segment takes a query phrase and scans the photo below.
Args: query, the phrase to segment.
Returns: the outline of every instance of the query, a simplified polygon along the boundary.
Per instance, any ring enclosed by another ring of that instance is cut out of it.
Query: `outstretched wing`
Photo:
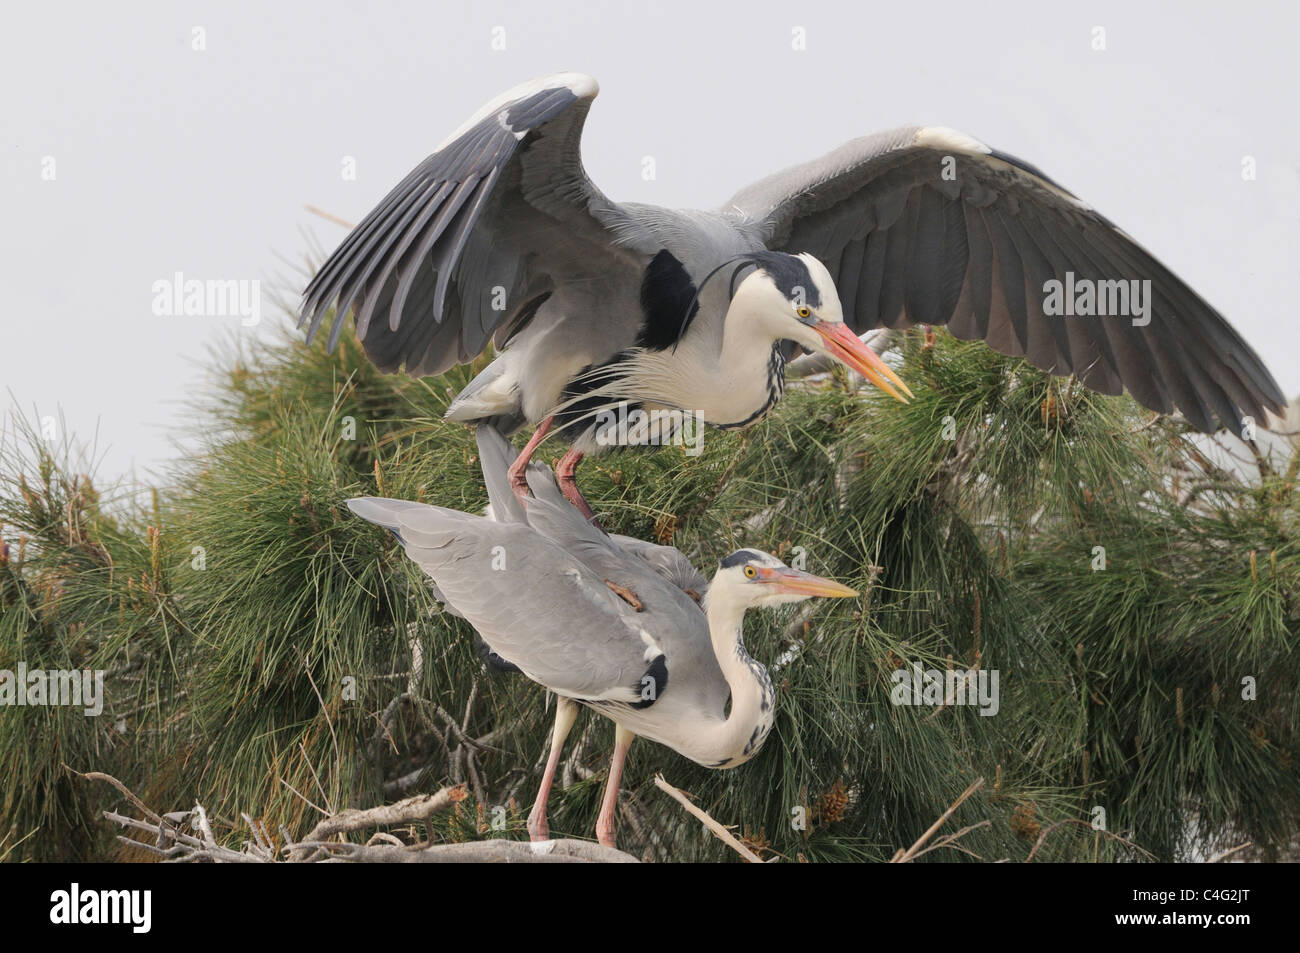
[[[593,78],[567,72],[520,85],[487,105],[400,182],[330,255],[304,291],[300,323],[309,321],[309,341],[333,306],[329,346],[333,350],[349,310],[355,314],[357,334],[371,360],[387,373],[403,367],[414,376],[434,374],[477,357],[495,333],[501,342],[529,321],[559,283],[632,263],[631,255],[616,248],[600,217],[618,212],[588,179],[581,165],[580,137],[588,110],[599,88]]]
[[[1024,356],[1039,368],[1058,374],[1076,374],[1091,388],[1113,395],[1125,388],[1143,405],[1166,414],[1176,407],[1200,430],[1213,431],[1215,418],[1236,431],[1243,412],[1263,421],[1265,410],[1280,411],[1285,399],[1262,361],[1214,308],[1115,225],[1032,166],[952,130],[916,126],[854,140],[819,159],[764,179],[734,197],[728,209],[769,248],[815,254],[829,269],[839,289],[846,319],[859,333],[876,326],[901,327],[917,323],[946,324],[957,338],[982,340],[1003,353]],[[1125,293],[1113,282],[1150,281],[1149,324],[1129,316],[1057,316],[1047,294],[1054,279],[1064,294],[1085,279],[1109,295]]]

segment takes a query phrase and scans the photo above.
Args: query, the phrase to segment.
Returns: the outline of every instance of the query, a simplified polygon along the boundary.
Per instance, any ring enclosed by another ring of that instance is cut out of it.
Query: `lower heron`
[[[732,768],[757,754],[773,725],[775,693],[766,668],[747,654],[741,624],[747,609],[802,601],[814,596],[844,598],[858,595],[848,586],[789,567],[774,556],[744,548],[724,558],[706,588],[684,557],[669,548],[614,538],[589,523],[566,500],[550,470],[534,462],[526,472],[531,495],[526,508],[513,496],[505,467],[510,455],[504,437],[481,425],[478,444],[491,499],[491,518],[409,501],[367,497],[347,501],[354,513],[393,532],[413,561],[433,580],[439,598],[474,627],[492,657],[557,694],[557,710],[545,771],[528,825],[532,840],[548,839],[547,803],[564,741],[582,704],[615,721],[615,748],[595,832],[601,845],[614,846],[617,798],[629,745],[637,735],[656,741],[709,768]]]

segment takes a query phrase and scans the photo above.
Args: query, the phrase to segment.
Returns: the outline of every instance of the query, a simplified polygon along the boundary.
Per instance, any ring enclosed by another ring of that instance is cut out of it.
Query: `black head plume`
[[[792,299],[801,293],[803,301],[813,307],[821,305],[821,295],[806,264],[795,255],[767,250],[739,254],[729,258],[713,269],[701,280],[686,310],[673,347],[674,352],[690,322],[704,288],[713,277],[729,265],[737,264],[729,282],[728,297],[733,299],[740,274],[751,268],[762,270],[771,278],[781,292]]]

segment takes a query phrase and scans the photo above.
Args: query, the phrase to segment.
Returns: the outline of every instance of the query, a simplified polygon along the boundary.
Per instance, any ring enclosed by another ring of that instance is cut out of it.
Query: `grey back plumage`
[[[645,607],[636,615],[663,647],[676,672],[689,668],[691,676],[673,683],[675,697],[690,696],[697,705],[713,704],[720,694],[725,699],[727,690],[711,646],[699,602],[707,592],[708,581],[679,550],[624,536],[613,536],[586,521],[561,493],[549,468],[533,460],[526,471],[532,496],[525,508],[515,499],[505,471],[515,454],[513,446],[495,429],[481,424],[476,431],[476,441],[493,512],[519,513],[530,528],[559,547],[604,580],[631,589]]]
[[[442,597],[473,625],[493,651],[534,680],[563,695],[583,700],[607,700],[633,704],[641,699],[642,679],[661,652],[639,624],[634,609],[613,593],[595,573],[553,543],[521,524],[503,523],[439,507],[378,498],[364,498],[347,501],[355,513],[396,533],[408,557],[433,579]]]
[[[661,545],[621,534],[611,534],[612,541],[625,552],[644,561],[656,572],[679,589],[701,600],[707,593],[709,581],[682,552],[674,547]]]
[[[640,557],[629,554],[601,530],[588,524],[561,494],[548,467],[531,464],[528,477],[535,496],[525,508],[514,498],[505,471],[514,454],[509,442],[495,430],[481,426],[477,439],[494,518],[490,519],[416,502],[367,497],[347,501],[356,514],[393,532],[408,555],[433,580],[439,597],[473,625],[492,652],[536,681],[561,694],[584,701],[617,706],[649,707],[661,690],[675,710],[691,709],[718,716],[729,693],[713,653],[706,618],[692,599]],[[608,581],[633,592],[642,604],[639,610],[611,590]],[[653,681],[655,689],[648,700],[643,694]]]
[[[561,494],[549,468],[535,460],[529,463],[527,474],[533,498],[526,511],[509,486],[508,468],[518,453],[501,432],[487,424],[476,427],[476,443],[493,516],[497,520],[526,523],[587,563],[593,570],[610,572],[616,579],[622,574],[639,574],[643,564],[675,588],[689,595],[696,604],[707,592],[708,580],[676,547],[660,545],[626,535],[610,534],[586,521]]]

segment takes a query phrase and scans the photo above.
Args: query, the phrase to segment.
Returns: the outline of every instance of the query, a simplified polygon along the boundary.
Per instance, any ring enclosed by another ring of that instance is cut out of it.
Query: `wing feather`
[[[364,498],[347,501],[355,513],[394,532],[408,556],[433,580],[441,597],[474,627],[496,654],[551,690],[575,699],[639,703],[643,678],[652,664],[664,662],[653,635],[646,631],[633,608],[613,593],[600,578],[573,555],[525,525],[495,521],[447,509],[399,500]],[[683,625],[705,626],[698,609],[683,613]]]
[[[540,291],[582,276],[573,274],[575,264],[605,255],[607,268],[633,267],[634,257],[618,250],[614,234],[626,211],[608,201],[584,174],[579,151],[582,127],[597,90],[594,79],[578,74],[559,74],[520,86],[489,104],[388,193],[327,259],[305,289],[300,313],[310,341],[333,308],[328,347],[335,348],[348,313],[354,313],[357,333],[368,355],[384,370],[430,375],[477,356],[500,327],[518,329],[538,312],[532,304]],[[488,305],[504,276],[507,307],[499,310]],[[526,238],[540,233],[552,239],[542,247]]]
[[[1077,374],[1089,386],[1110,394],[1125,388],[1143,405],[1163,413],[1178,408],[1198,428],[1209,431],[1218,423],[1236,430],[1241,414],[1282,413],[1286,400],[1261,359],[1215,309],[1123,231],[1033,166],[950,129],[910,127],[855,140],[810,163],[780,172],[740,192],[727,206],[742,227],[772,249],[817,254],[836,280],[852,290],[845,317],[859,333],[881,325],[948,324],[955,337],[983,340],[1004,353],[1023,356],[1045,371]],[[1150,323],[1133,325],[1133,315],[1093,317],[1046,315],[1046,282],[1065,281],[1071,272],[1076,280],[1150,282]],[[844,219],[860,223],[857,232]]]

